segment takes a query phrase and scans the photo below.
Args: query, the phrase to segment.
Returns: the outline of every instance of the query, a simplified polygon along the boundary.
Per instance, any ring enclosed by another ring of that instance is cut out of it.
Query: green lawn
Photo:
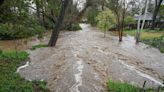
[[[132,85],[125,83],[114,82],[111,80],[109,80],[108,83],[108,92],[139,92],[140,89]]]
[[[157,38],[163,35],[164,35],[164,31],[155,31],[157,32],[153,31],[150,31],[150,32],[147,30],[143,30],[141,33],[141,39],[148,39]],[[136,30],[126,30],[125,33],[132,36],[136,36],[135,35]]]
[[[155,31],[143,30],[141,34],[141,42],[142,42],[149,45],[159,49],[163,54],[164,52],[164,31]],[[137,30],[129,30],[124,32],[126,33],[124,34],[132,35],[130,36],[135,36],[135,31]]]
[[[16,69],[21,65],[22,61],[24,61],[28,59],[28,54],[25,52],[2,52],[1,50],[0,55],[0,92],[49,92],[47,88],[46,89],[46,84],[45,82],[37,81],[33,81],[31,82],[24,79],[20,77],[20,76],[17,72],[16,74]],[[36,91],[37,90],[39,91]]]
[[[145,89],[143,90],[142,88],[138,87],[135,86],[127,83],[115,82],[111,80],[109,80],[107,84],[108,90],[108,92],[154,92],[154,89],[152,88]],[[164,88],[160,88],[160,91],[158,92],[164,92]]]

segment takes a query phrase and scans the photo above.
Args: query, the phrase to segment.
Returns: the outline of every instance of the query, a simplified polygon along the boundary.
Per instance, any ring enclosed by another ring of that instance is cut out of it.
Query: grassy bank
[[[163,35],[164,35],[164,31],[155,31],[143,30],[141,34],[141,39],[148,39],[157,38]],[[135,35],[136,30],[125,30],[125,33],[132,36],[136,36]]]
[[[140,89],[132,85],[125,83],[114,82],[111,80],[109,80],[108,83],[108,92],[139,92]]]
[[[23,62],[21,61],[26,61],[28,58],[28,54],[25,52],[0,52],[0,92],[48,92],[48,89],[46,88],[46,84],[45,82],[35,81],[30,82],[20,77],[20,76],[17,72],[16,74],[16,70]]]
[[[108,88],[108,92],[159,92],[164,92],[164,88],[160,88],[159,91],[157,91],[157,89],[158,88],[153,88],[143,89],[129,84],[125,83],[115,82],[111,80],[109,80],[107,84]],[[154,91],[155,89],[156,91]]]
[[[39,48],[49,47],[47,46],[49,45],[40,44],[38,45],[36,45],[32,46],[31,50],[35,50]]]
[[[151,46],[157,48],[163,53],[164,53],[164,31],[157,31],[143,30],[141,34],[141,42],[142,42]],[[135,31],[137,30],[129,30],[124,32],[127,34],[133,36],[135,36]]]

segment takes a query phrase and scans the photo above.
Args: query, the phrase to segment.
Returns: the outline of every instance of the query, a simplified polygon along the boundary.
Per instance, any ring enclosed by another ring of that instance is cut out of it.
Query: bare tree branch
[[[38,11],[41,13],[50,20],[54,23],[56,23],[55,19],[52,17],[48,15],[42,11]],[[30,8],[34,10],[38,10],[37,9],[31,6],[27,6]]]

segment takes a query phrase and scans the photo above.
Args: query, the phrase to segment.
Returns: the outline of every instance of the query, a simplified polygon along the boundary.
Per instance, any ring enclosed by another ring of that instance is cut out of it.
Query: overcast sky
[[[82,9],[83,9],[86,2],[86,0],[73,0],[74,5],[76,3],[77,3],[77,7],[80,12]]]

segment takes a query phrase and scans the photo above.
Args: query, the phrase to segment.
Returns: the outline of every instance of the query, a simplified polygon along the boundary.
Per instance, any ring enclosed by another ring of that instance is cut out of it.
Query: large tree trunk
[[[1,8],[1,7],[4,2],[4,0],[0,0],[0,10]],[[0,20],[0,24],[2,21],[3,20]],[[1,12],[3,11],[2,9]],[[1,50],[1,49],[0,48],[0,50]]]
[[[120,17],[117,11],[115,11],[117,20],[117,29],[119,38],[119,42],[121,38],[120,39],[121,35],[121,31],[120,26],[121,28],[120,21]]]
[[[119,41],[121,42],[122,40],[124,27],[124,22],[126,9],[125,0],[123,2],[123,6],[122,19],[121,24],[120,37]]]
[[[146,15],[148,10],[149,0],[146,0],[145,10],[144,15],[144,19],[142,21],[142,25],[140,25],[140,21],[141,21],[139,18],[138,23],[138,32],[136,34],[136,43],[138,44],[140,40],[141,32],[143,30],[145,23]],[[140,13],[140,17],[142,12],[142,8],[141,6]]]
[[[58,36],[60,32],[60,26],[61,26],[64,19],[65,13],[66,10],[69,2],[69,0],[65,0],[61,2],[63,3],[62,4],[60,14],[58,18],[57,23],[53,30],[50,40],[48,44],[50,46],[55,46],[58,38]]]
[[[41,17],[41,9],[40,11],[41,8],[39,4],[39,1],[37,0],[35,1],[36,7],[36,12],[38,19],[39,23],[42,24]]]
[[[140,37],[140,32],[141,20],[140,16],[142,15],[142,9],[143,9],[141,5],[140,7],[141,4],[141,0],[139,4],[140,8],[139,15],[139,17],[137,27],[135,38],[136,38],[136,43],[139,43],[139,37],[140,39],[139,35]]]
[[[0,7],[4,2],[4,0],[0,0]]]
[[[152,23],[151,29],[153,30],[155,27],[155,25],[156,17],[159,11],[161,4],[163,0],[159,0],[159,3],[158,0],[154,1],[156,2],[155,9],[153,14]]]
[[[47,0],[43,0],[42,3],[42,13],[43,11],[42,16],[42,25],[46,28],[47,28],[46,21],[46,16],[43,14],[46,13],[47,7],[47,2],[48,4]],[[52,16],[52,18],[53,18],[53,17]]]

